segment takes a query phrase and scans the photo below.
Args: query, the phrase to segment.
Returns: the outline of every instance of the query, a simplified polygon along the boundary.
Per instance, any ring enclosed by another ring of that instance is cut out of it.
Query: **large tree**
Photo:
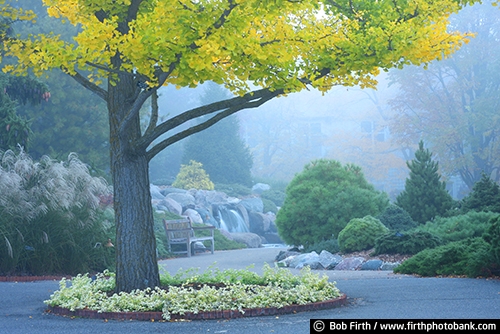
[[[500,181],[500,79],[498,75],[500,68],[500,60],[498,56],[500,49],[500,16],[497,10],[492,11],[490,6],[476,5],[462,11],[453,17],[451,26],[457,29],[469,29],[477,34],[471,42],[445,61],[432,63],[427,67],[409,67],[399,71],[392,71],[393,80],[399,85],[399,92],[391,103],[396,112],[392,122],[391,130],[398,142],[406,146],[412,146],[422,138],[430,143],[444,173],[448,175],[459,175],[470,191],[484,172],[496,181]]]
[[[81,30],[70,44],[53,35],[47,34],[9,40],[3,52],[16,58],[16,63],[3,69],[21,75],[31,69],[36,75],[53,68],[60,68],[107,103],[110,131],[110,150],[116,224],[116,291],[127,291],[160,285],[159,279],[148,173],[148,162],[166,147],[201,130],[242,109],[257,107],[279,95],[299,91],[309,86],[324,91],[336,85],[373,86],[379,70],[412,63],[417,64],[443,58],[458,49],[468,36],[446,30],[449,15],[475,0],[416,0],[411,2],[403,0],[355,1],[351,0],[297,1],[224,0],[174,1],[144,0],[42,0],[51,16],[64,18],[73,25],[79,25]],[[162,85],[193,86],[208,80],[223,84],[237,96],[189,110],[159,123],[157,92]],[[145,130],[141,129],[140,108],[150,97],[152,109],[150,121]],[[178,126],[204,115],[211,115],[206,120],[179,132],[174,131]]]

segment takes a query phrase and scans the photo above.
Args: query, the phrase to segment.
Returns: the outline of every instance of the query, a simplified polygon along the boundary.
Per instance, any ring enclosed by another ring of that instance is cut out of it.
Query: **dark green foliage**
[[[489,275],[493,264],[490,251],[490,245],[482,238],[469,238],[464,240],[452,242],[446,244],[432,249],[427,249],[420,252],[402,263],[401,265],[394,269],[394,273],[411,274],[415,274],[423,276],[452,275],[465,275],[469,277],[473,277]]]
[[[500,212],[500,186],[495,182],[487,175],[483,173],[481,179],[475,183],[471,192],[462,201],[462,211],[465,212],[472,210],[479,211],[485,211]]]
[[[377,219],[371,216],[366,216],[363,218],[353,218],[342,231],[338,234],[338,244],[341,252],[347,253],[352,252],[366,250],[374,247],[376,238],[388,232],[388,229]]]
[[[406,179],[405,187],[404,191],[397,196],[396,204],[408,212],[413,220],[421,224],[431,220],[435,217],[445,214],[453,205],[453,199],[445,189],[446,184],[440,181],[440,176],[438,173],[438,163],[432,160],[432,155],[428,149],[424,149],[423,141],[420,141],[419,148],[415,153],[415,159],[407,163],[410,173],[409,178]]]
[[[325,250],[333,254],[338,253],[340,250],[337,239],[328,239],[330,240],[325,240],[311,245],[306,248],[304,248],[303,252],[305,253],[309,253],[314,251],[320,255],[321,251]]]
[[[408,230],[417,226],[417,225],[413,220],[409,214],[405,210],[398,206],[391,203],[384,211],[384,212],[377,217],[385,226],[391,230],[396,231],[404,231]]]
[[[265,198],[261,198],[262,201],[264,206],[263,211],[265,213],[270,212],[277,213],[278,209],[275,203],[270,200]]]
[[[30,77],[19,77],[11,76],[0,73],[0,150],[16,149],[18,145],[28,151],[29,145],[29,140],[32,133],[31,128],[31,121],[17,113],[18,102],[24,104],[29,103],[32,105],[38,104],[43,100],[48,100],[48,89],[46,85]]]
[[[251,170],[253,163],[253,159],[248,148],[240,137],[239,132],[239,120],[234,114],[220,121],[211,127],[189,137],[186,142],[184,148],[183,163],[194,160],[202,163],[206,171],[214,183],[234,184],[235,183],[250,186],[252,182],[250,169]],[[208,88],[205,92],[201,99],[203,105],[229,98],[227,91],[215,84],[209,84]],[[207,121],[203,117],[201,121]]]
[[[499,214],[491,212],[479,212],[471,211],[466,214],[445,218],[439,217],[432,221],[420,226],[411,231],[421,231],[428,232],[439,237],[445,242],[464,240],[465,239],[475,237],[481,237],[485,231],[486,232],[490,225],[490,220],[499,217]]]
[[[226,193],[227,195],[231,197],[235,197],[239,198],[247,196],[251,194],[251,190],[250,188],[240,184],[226,184],[216,183],[215,186],[215,190],[218,191]]]
[[[283,206],[277,213],[276,224],[280,238],[290,245],[302,245],[306,247],[321,241],[335,238],[351,219],[363,217],[367,215],[375,216],[381,213],[388,204],[387,194],[376,191],[373,186],[366,181],[360,167],[350,164],[343,166],[338,161],[321,159],[312,162],[305,166],[304,170],[295,176],[286,189],[286,196]]]
[[[266,199],[270,200],[275,203],[275,205],[280,207],[283,206],[285,198],[286,197],[285,192],[278,190],[271,189],[263,192],[262,191],[261,197],[262,199]]]
[[[490,226],[487,231],[483,235],[483,239],[491,245],[491,254],[492,258],[498,269],[500,269],[500,216],[495,217],[490,220]]]
[[[405,233],[395,232],[397,233],[391,232],[377,238],[375,241],[375,248],[374,255],[383,254],[408,254],[413,255],[425,249],[428,249],[436,247],[442,244],[442,240],[438,237],[428,232],[409,232]]]

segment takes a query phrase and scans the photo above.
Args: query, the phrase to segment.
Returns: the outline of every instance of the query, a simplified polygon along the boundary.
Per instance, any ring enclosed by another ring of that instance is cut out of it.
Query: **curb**
[[[196,313],[190,312],[183,314],[170,314],[170,321],[183,320],[204,320],[227,319],[231,319],[247,317],[268,316],[320,310],[339,307],[347,303],[347,296],[344,294],[336,299],[302,305],[290,305],[279,308],[275,307],[265,308],[243,309],[243,313],[238,310],[220,310],[200,312]],[[62,316],[76,317],[96,319],[117,320],[161,321],[165,321],[162,316],[162,312],[102,312],[86,309],[72,311],[68,309],[56,306],[51,308],[50,305],[46,312]]]

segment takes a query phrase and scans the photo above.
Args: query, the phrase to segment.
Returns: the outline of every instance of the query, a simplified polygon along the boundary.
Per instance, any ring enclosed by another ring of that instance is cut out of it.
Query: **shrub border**
[[[343,293],[340,297],[325,301],[301,305],[290,305],[279,308],[275,307],[261,308],[243,309],[244,313],[237,310],[219,310],[200,312],[196,313],[190,312],[183,314],[170,314],[170,321],[183,320],[204,320],[227,319],[231,319],[247,317],[268,316],[320,310],[339,307],[347,303],[347,296]],[[162,316],[162,312],[100,312],[87,309],[83,309],[72,311],[66,308],[55,306],[49,306],[46,312],[62,316],[77,317],[95,319],[118,320],[160,321],[165,321]]]

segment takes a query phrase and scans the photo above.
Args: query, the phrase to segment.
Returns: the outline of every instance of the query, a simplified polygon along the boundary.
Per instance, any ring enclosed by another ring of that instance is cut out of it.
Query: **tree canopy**
[[[53,68],[60,68],[107,103],[110,132],[110,162],[113,181],[116,228],[116,290],[127,291],[159,285],[148,171],[149,161],[166,147],[203,129],[240,110],[257,107],[275,97],[310,87],[325,91],[336,85],[373,86],[380,69],[425,63],[448,56],[468,40],[469,34],[447,31],[448,16],[476,0],[398,0],[358,1],[348,0],[298,1],[276,0],[263,2],[259,0],[187,0],[169,1],[147,0],[42,0],[50,16],[64,19],[80,29],[71,42],[49,33],[6,39],[3,51],[14,63],[3,66],[3,70],[14,74],[23,75],[31,71],[38,75]],[[223,84],[237,95],[232,98],[191,109],[162,121],[158,118],[157,91],[161,85],[194,86],[206,81]],[[6,6],[0,15],[29,20],[35,20],[32,13]],[[141,126],[140,113],[142,105],[151,97],[151,118],[144,130]],[[176,133],[177,127],[204,115],[212,115],[203,122]]]

